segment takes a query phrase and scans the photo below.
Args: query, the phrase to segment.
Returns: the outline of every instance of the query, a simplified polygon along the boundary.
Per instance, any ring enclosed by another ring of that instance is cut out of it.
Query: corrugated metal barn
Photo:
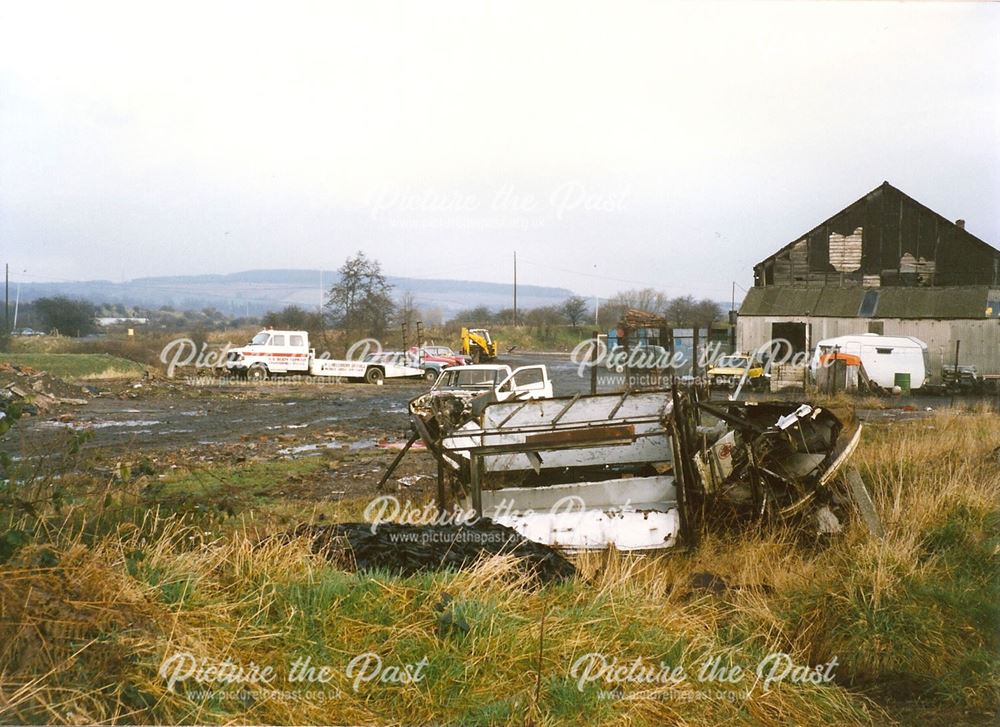
[[[885,182],[879,187],[754,266],[755,283],[740,308],[737,326],[737,344],[740,351],[754,350],[776,338],[787,339],[797,351],[810,351],[818,340],[841,335],[868,333],[915,336],[929,345],[933,376],[939,379],[942,365],[954,363],[955,341],[960,341],[960,364],[975,365],[981,374],[1000,374],[1000,251],[967,231],[962,220],[951,222]]]

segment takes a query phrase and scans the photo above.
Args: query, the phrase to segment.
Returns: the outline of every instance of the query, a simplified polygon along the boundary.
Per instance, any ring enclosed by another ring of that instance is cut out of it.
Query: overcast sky
[[[559,285],[593,296],[639,285],[727,300],[732,280],[749,287],[754,263],[886,180],[996,246],[1000,242],[1000,8],[996,4],[870,3],[683,4],[276,2],[45,3],[0,2],[0,263],[10,261],[13,280],[124,279],[153,275],[233,272],[253,268],[334,268],[359,247],[380,260],[388,274],[507,281],[516,249],[520,282]]]

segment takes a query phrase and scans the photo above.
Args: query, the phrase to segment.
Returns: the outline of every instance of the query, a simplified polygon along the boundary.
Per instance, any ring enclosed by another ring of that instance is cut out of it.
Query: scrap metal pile
[[[678,465],[675,475],[686,497],[684,518],[691,527],[687,537],[697,538],[696,528],[721,516],[786,518],[810,512],[815,513],[821,533],[840,531],[839,520],[833,511],[844,503],[833,487],[834,477],[857,446],[861,430],[857,421],[846,412],[838,415],[826,408],[798,402],[698,402],[686,396],[676,396],[673,433]],[[715,423],[709,426],[702,414],[707,414]]]
[[[520,401],[490,402],[458,424],[451,415],[439,418],[429,407],[410,408],[414,427],[439,462],[438,502],[442,508],[450,491],[458,507],[512,528],[530,540],[571,552],[615,546],[618,550],[649,550],[696,543],[699,531],[722,518],[751,519],[814,515],[820,532],[837,532],[841,521],[833,511],[845,501],[834,493],[833,480],[859,441],[860,427],[854,418],[803,402],[699,401],[696,389],[678,388]]]

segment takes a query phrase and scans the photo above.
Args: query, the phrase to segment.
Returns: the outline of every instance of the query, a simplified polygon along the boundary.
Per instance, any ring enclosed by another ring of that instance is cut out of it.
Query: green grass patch
[[[93,353],[1,353],[0,362],[21,366],[25,366],[48,373],[59,378],[72,379],[93,379],[127,377],[142,374],[145,369],[142,365],[127,359],[107,354]]]

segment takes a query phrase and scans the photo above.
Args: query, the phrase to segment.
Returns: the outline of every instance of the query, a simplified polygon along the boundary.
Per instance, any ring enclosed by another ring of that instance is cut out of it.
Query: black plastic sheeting
[[[556,581],[573,577],[576,573],[575,566],[553,548],[526,539],[514,530],[485,518],[468,525],[430,525],[420,526],[391,523],[381,523],[373,530],[372,523],[342,523],[327,525],[302,526],[289,535],[296,537],[311,536],[313,552],[342,563],[352,565],[358,570],[381,570],[404,576],[431,570],[455,570],[472,567],[479,558],[500,554],[518,556],[517,566],[534,573],[541,582]]]

